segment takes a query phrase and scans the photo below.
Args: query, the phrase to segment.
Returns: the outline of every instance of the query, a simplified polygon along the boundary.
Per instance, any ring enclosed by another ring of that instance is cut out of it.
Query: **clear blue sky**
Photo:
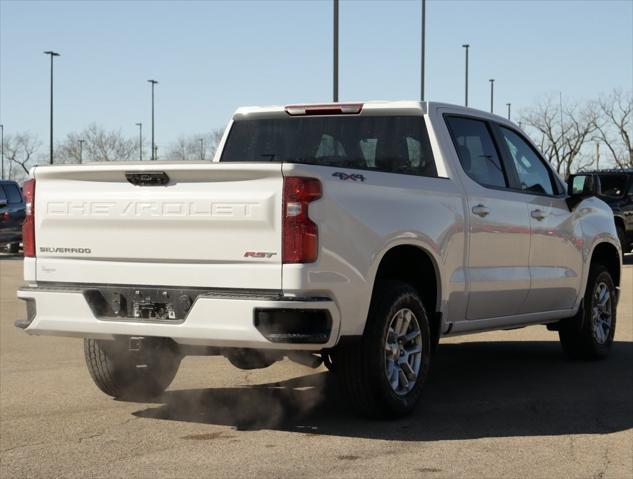
[[[332,0],[312,1],[18,1],[0,0],[0,120],[7,134],[30,129],[47,144],[49,96],[49,59],[41,52],[51,49],[62,52],[55,64],[55,138],[60,139],[92,122],[136,136],[136,122],[142,121],[148,134],[150,123],[150,87],[146,80],[153,77],[159,81],[156,92],[156,143],[163,148],[179,136],[223,127],[239,105],[278,104],[331,100]],[[430,100],[463,103],[463,43],[471,43],[470,105],[487,110],[489,99],[489,78],[495,78],[496,112],[505,114],[505,102],[511,102],[515,113],[550,93],[563,92],[563,100],[590,98],[617,87],[631,90],[633,81],[633,1],[509,1],[427,1],[427,96]],[[340,13],[340,100],[413,99],[419,98],[420,1],[341,1]]]

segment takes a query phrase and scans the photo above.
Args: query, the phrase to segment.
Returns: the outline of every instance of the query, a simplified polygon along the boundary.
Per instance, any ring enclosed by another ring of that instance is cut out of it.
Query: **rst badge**
[[[274,252],[260,252],[248,251],[244,253],[244,257],[257,258],[271,258],[271,257],[276,255],[278,253]]]

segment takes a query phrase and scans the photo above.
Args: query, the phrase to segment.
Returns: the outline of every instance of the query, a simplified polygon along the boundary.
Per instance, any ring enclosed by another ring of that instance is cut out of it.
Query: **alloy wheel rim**
[[[592,326],[594,338],[598,344],[605,344],[609,338],[611,330],[613,317],[612,308],[611,292],[608,286],[605,282],[601,282],[596,285],[592,298]]]
[[[406,307],[396,312],[390,320],[385,341],[385,371],[386,377],[393,391],[399,395],[407,395],[415,386],[420,374],[422,359],[422,338],[420,326],[417,318],[413,312]]]

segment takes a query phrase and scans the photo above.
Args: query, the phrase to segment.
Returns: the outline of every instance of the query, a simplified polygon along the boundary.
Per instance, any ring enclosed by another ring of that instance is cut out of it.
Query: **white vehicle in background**
[[[621,253],[611,209],[593,196],[598,191],[590,176],[575,176],[569,192],[526,136],[510,121],[480,111],[439,103],[381,102],[238,109],[227,129],[213,162],[129,162],[35,168],[24,188],[29,208],[24,228],[25,284],[17,295],[27,303],[28,319],[15,323],[28,333],[84,337],[87,365],[97,386],[109,396],[158,395],[170,384],[185,354],[224,354],[237,368],[262,368],[286,357],[315,367],[323,360],[338,378],[354,407],[367,415],[394,417],[410,412],[420,396],[440,337],[541,324],[559,332],[563,348],[571,357],[605,358],[613,340],[621,265]]]

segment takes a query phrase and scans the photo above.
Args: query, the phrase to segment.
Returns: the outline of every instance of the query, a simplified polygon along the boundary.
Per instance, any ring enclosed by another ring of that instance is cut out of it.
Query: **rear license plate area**
[[[84,296],[96,317],[100,319],[121,319],[152,322],[183,322],[199,293],[190,290],[163,288],[98,287],[84,290]]]

